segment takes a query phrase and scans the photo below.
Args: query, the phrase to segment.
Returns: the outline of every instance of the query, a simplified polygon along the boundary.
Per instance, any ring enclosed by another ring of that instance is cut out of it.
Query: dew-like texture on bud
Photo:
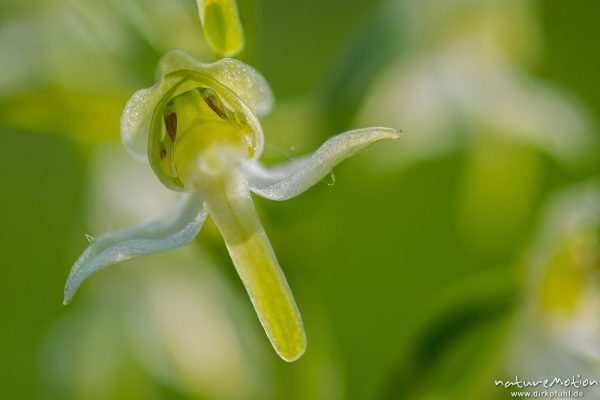
[[[231,56],[236,54],[243,48],[244,42],[242,27],[240,21],[236,4],[234,0],[197,0],[200,18],[202,24],[204,35],[208,43],[213,50],[220,55],[225,56]]]
[[[236,95],[255,113],[259,115],[264,115],[270,111],[274,101],[272,92],[266,79],[254,68],[240,61],[228,58],[222,59],[214,63],[208,64],[200,63],[191,56],[183,51],[179,50],[173,50],[165,55],[160,62],[158,69],[159,76],[165,76],[177,71],[187,70],[200,72],[201,71],[205,73],[232,91]]]
[[[215,63],[210,65],[209,69],[214,78],[222,83],[238,95],[257,115],[262,116],[268,114],[271,110],[274,102],[274,98],[269,85],[263,76],[252,67],[237,60],[225,58]]]
[[[123,142],[130,153],[138,159],[146,159],[147,155],[147,145],[150,119],[148,115],[160,99],[161,94],[156,85],[155,87],[138,90],[129,100],[123,112],[121,119],[121,133]]]

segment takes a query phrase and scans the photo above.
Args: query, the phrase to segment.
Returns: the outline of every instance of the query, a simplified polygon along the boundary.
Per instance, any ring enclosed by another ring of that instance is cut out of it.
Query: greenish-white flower
[[[373,142],[384,139],[399,139],[399,132],[389,128],[366,128],[346,132],[328,140],[314,154],[269,169],[258,161],[263,149],[263,133],[257,117],[270,111],[274,99],[266,80],[254,69],[236,60],[224,59],[212,64],[201,64],[183,51],[171,51],[159,64],[159,80],[155,86],[136,92],[129,101],[122,116],[122,135],[125,145],[135,157],[148,160],[156,176],[169,189],[187,193],[183,202],[159,218],[130,229],[104,234],[91,243],[73,266],[66,284],[64,303],[68,303],[84,280],[100,269],[119,262],[183,246],[191,242],[199,231],[207,215],[211,216],[221,233],[237,271],[245,286],[260,320],[277,353],[286,361],[293,361],[304,353],[306,342],[302,321],[291,292],[252,203],[251,192],[272,200],[285,200],[300,194],[327,175],[335,165]]]

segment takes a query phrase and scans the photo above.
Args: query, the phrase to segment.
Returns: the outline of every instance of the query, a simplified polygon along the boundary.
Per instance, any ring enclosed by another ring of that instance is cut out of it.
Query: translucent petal
[[[180,50],[173,50],[165,55],[161,61],[159,66],[162,76],[167,75],[177,71],[185,70],[202,72],[208,75],[233,92],[255,113],[262,116],[271,110],[274,100],[270,86],[264,77],[254,68],[240,61],[228,58],[225,58],[211,64],[204,64],[199,62],[188,54]]]
[[[160,100],[163,91],[156,87],[138,90],[128,101],[121,117],[121,133],[123,142],[131,154],[140,159],[147,159],[147,144],[150,126],[152,112]]]
[[[174,208],[159,218],[129,229],[106,233],[95,239],[74,264],[67,280],[64,293],[64,304],[68,304],[84,280],[99,270],[110,265],[135,258],[184,246],[193,240],[199,231],[206,217],[206,212],[203,208],[201,200],[196,196],[190,196]]]
[[[271,109],[273,102],[273,95],[265,79],[253,68],[241,62],[230,59],[224,59],[212,64],[202,64],[186,53],[180,50],[175,50],[166,54],[159,63],[157,74],[157,83],[150,88],[140,90],[135,93],[128,102],[122,115],[121,122],[121,132],[123,141],[131,154],[138,158],[147,159],[147,153],[149,132],[156,109],[167,103],[168,97],[176,95],[177,90],[190,89],[194,86],[202,86],[216,90],[230,106],[242,113],[254,133],[254,145],[256,157],[262,152],[263,140],[262,128],[255,114],[261,115],[267,113]]]
[[[202,180],[201,195],[212,218],[215,222],[223,237],[232,260],[252,302],[261,323],[274,348],[281,358],[289,362],[296,360],[304,353],[306,346],[306,339],[301,317],[289,287],[264,230],[261,225],[252,202],[245,178],[238,171],[218,177],[207,177]]]
[[[242,49],[244,42],[243,34],[236,4],[234,0],[197,0],[200,18],[203,28],[205,38],[212,49],[220,55],[225,56],[231,56],[236,54]]]
[[[208,66],[208,69],[214,78],[230,89],[240,97],[256,114],[260,116],[268,114],[271,110],[274,102],[274,98],[270,87],[265,78],[257,71],[252,67],[239,61],[233,59],[225,58]]]
[[[303,192],[325,177],[337,164],[356,153],[360,150],[377,141],[387,139],[395,140],[401,138],[401,132],[390,128],[373,127],[349,131],[334,137],[325,142],[317,151],[310,155],[284,164],[269,168],[263,166],[257,162],[248,163],[248,177],[251,190],[261,196],[273,200],[284,200],[294,197]]]

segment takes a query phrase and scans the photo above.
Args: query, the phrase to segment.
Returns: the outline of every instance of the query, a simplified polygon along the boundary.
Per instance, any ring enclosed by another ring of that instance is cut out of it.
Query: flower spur
[[[156,176],[167,188],[187,193],[181,203],[157,219],[129,229],[103,234],[90,244],[72,267],[65,287],[64,304],[68,304],[83,281],[98,270],[119,262],[183,246],[192,241],[199,231],[207,215],[211,216],[222,235],[229,253],[267,335],[276,351],[285,361],[293,361],[302,355],[307,344],[300,315],[288,285],[252,203],[251,192],[272,200],[284,200],[298,195],[325,177],[336,164],[372,143],[384,139],[398,139],[401,133],[391,128],[368,128],[349,131],[329,139],[313,154],[269,169],[258,162],[263,146],[263,135],[257,116],[269,112],[273,102],[271,90],[262,76],[251,67],[232,59],[223,59],[212,64],[201,64],[186,53],[177,50],[166,54],[159,64],[159,78],[156,86],[140,90],[131,97],[123,113],[121,127],[123,142],[134,156],[148,160]]]

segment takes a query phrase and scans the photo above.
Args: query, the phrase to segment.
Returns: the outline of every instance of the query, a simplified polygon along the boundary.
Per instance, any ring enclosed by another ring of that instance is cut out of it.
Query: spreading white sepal
[[[68,304],[84,280],[101,269],[116,263],[184,246],[192,241],[199,232],[206,217],[206,212],[200,199],[197,195],[190,195],[176,206],[158,218],[129,229],[105,233],[94,240],[73,265],[66,283],[64,294],[64,304]]]
[[[395,129],[380,127],[372,127],[353,130],[340,134],[328,140],[317,150],[312,154],[283,164],[268,168],[257,162],[248,162],[247,171],[250,188],[254,193],[272,200],[285,200],[297,196],[324,178],[337,164],[378,140],[390,139],[395,140],[401,138],[401,133]]]

